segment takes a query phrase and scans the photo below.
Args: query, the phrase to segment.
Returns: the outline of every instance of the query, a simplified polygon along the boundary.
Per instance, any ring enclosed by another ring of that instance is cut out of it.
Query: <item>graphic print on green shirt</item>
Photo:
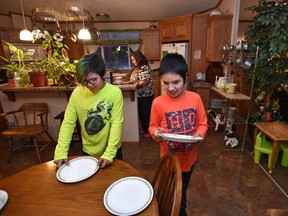
[[[105,122],[110,120],[111,116],[112,105],[111,102],[102,100],[95,106],[94,111],[93,109],[89,110],[87,110],[87,117],[85,121],[85,129],[87,133],[87,134],[92,135],[96,134],[100,131],[101,131],[104,126],[105,126]]]

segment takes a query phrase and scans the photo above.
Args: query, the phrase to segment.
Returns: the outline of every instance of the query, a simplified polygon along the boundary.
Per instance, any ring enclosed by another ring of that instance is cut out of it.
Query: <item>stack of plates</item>
[[[190,135],[183,135],[175,134],[163,133],[158,135],[163,138],[165,140],[177,142],[188,143],[193,143],[198,142],[204,139],[201,137],[194,137]]]

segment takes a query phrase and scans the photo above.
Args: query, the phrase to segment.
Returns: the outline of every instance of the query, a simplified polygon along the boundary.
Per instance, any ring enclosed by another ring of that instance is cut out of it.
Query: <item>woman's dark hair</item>
[[[171,54],[167,54],[161,61],[159,70],[160,76],[165,75],[163,74],[171,73],[180,75],[183,79],[185,84],[186,80],[186,77],[188,69],[188,66],[183,56],[179,54],[175,53],[169,53]]]
[[[144,65],[148,65],[148,62],[146,58],[141,51],[138,50],[133,52],[132,51],[131,56],[133,56],[136,61],[138,65],[136,66],[140,67]]]
[[[95,53],[90,54],[82,56],[76,66],[76,77],[78,82],[82,84],[83,84],[85,76],[89,73],[91,72],[93,73],[97,73],[102,79],[104,76],[106,71],[105,64],[105,63],[102,57],[100,56],[95,52]]]

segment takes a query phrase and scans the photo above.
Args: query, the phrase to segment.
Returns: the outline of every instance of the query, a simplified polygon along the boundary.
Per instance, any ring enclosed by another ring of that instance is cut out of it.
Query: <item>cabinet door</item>
[[[190,34],[191,27],[190,29],[191,23],[191,21],[189,20],[182,20],[174,23],[174,31],[173,38],[176,40],[189,40],[190,38],[191,32]]]
[[[160,23],[160,37],[161,43],[166,42],[186,41],[187,41],[191,40],[191,36],[192,18],[192,13],[188,15],[182,16],[169,19],[158,22]]]
[[[201,88],[196,87],[195,89],[194,87],[194,91],[199,94],[202,100],[204,107],[206,111],[209,109],[209,103],[210,93],[210,89],[209,87],[205,88],[199,87]]]
[[[146,29],[142,30],[142,40],[143,38],[142,51],[143,53],[147,59],[148,60],[160,60],[160,43],[159,30],[157,29]]]
[[[173,38],[173,34],[174,30],[173,27],[173,23],[164,23],[160,25],[161,36],[161,40],[164,41],[171,41]]]
[[[228,41],[229,43],[231,38],[232,20],[232,16],[226,16],[220,15],[222,16],[216,16],[211,18],[207,26],[207,33],[206,56],[206,60],[212,62],[222,62],[222,48]]]
[[[159,76],[153,76],[153,80],[154,92],[155,92],[154,97],[155,98],[161,95],[161,80]]]

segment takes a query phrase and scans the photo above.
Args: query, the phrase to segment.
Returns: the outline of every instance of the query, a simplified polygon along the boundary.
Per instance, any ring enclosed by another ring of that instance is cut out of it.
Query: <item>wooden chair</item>
[[[5,117],[7,123],[8,129],[2,133],[2,135],[9,138],[9,145],[10,151],[8,161],[10,162],[13,149],[12,148],[13,142],[13,138],[18,137],[28,137],[32,139],[40,164],[42,161],[40,153],[46,146],[55,142],[51,136],[48,132],[48,105],[45,103],[38,102],[40,103],[25,103],[17,110],[12,111],[0,114]],[[35,137],[43,133],[46,133],[51,142],[49,142],[39,148],[38,144]],[[15,126],[11,127],[8,121],[8,116],[14,117],[15,122]],[[28,144],[24,146],[29,146]]]
[[[151,184],[152,184],[156,198],[157,198],[159,211],[159,215],[172,216],[178,216],[180,211],[182,192],[182,176],[180,164],[178,158],[170,152],[167,152],[163,157],[160,162],[154,176]]]

